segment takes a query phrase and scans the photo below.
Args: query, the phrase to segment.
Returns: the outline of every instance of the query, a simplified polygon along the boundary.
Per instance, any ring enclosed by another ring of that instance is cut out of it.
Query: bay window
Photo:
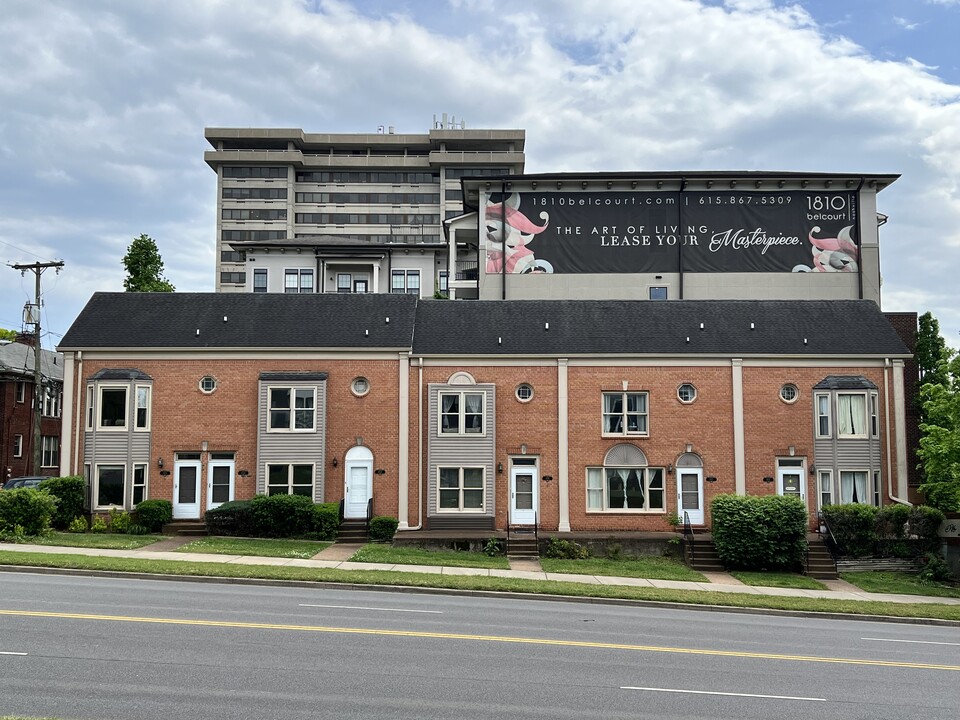
[[[867,437],[867,428],[866,395],[862,393],[837,393],[837,437],[851,437],[863,438]]]

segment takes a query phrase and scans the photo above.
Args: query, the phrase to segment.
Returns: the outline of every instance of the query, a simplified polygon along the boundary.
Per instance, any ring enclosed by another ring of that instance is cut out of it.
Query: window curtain
[[[840,435],[866,435],[865,418],[865,397],[861,395],[840,394],[838,398],[838,430]]]
[[[464,423],[466,432],[482,432],[482,418],[483,396],[479,394],[466,394],[464,397]]]
[[[456,432],[459,428],[459,395],[451,394],[441,395],[441,425],[443,430]]]
[[[627,503],[626,484],[628,472],[626,469],[607,469],[607,485],[609,505],[610,509],[623,509],[627,507]]]
[[[593,510],[599,510],[603,509],[603,487],[602,472],[600,468],[589,468],[587,471],[587,491],[588,509]]]
[[[865,503],[869,500],[867,492],[867,472],[841,472],[840,477],[840,490],[842,503]]]
[[[618,433],[622,432],[623,410],[623,396],[618,394],[604,394],[604,400],[605,426],[604,431],[610,433]]]

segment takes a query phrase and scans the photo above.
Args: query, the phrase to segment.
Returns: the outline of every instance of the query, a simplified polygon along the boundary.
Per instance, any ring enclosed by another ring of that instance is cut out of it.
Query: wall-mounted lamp
[[[498,461],[497,466],[497,470],[498,474],[502,474],[503,470],[503,463]]]
[[[332,467],[336,468],[338,466],[338,462],[337,458],[333,458],[331,462]]]
[[[250,471],[243,469],[245,470],[241,470],[237,472],[240,477],[248,477],[250,473],[248,472]]]
[[[714,476],[707,476],[706,479],[707,482],[712,483],[716,482],[717,480],[718,479]]]
[[[385,469],[380,468],[382,469],[376,469],[374,472],[375,475],[384,475],[386,471],[385,470]]]
[[[772,483],[774,482],[774,478],[770,476],[766,476],[761,479],[765,483]]]
[[[672,474],[674,470],[674,467],[672,463],[668,463],[667,472],[670,474]]]
[[[809,474],[813,477],[816,473],[816,469],[815,465],[811,464],[809,470]]]
[[[163,468],[164,466],[164,461],[162,457],[159,457],[157,461],[158,468]]]

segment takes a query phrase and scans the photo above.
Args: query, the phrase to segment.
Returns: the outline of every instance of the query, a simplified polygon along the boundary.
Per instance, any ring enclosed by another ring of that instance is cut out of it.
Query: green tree
[[[142,234],[134,239],[122,261],[127,273],[127,277],[124,281],[125,292],[173,292],[176,288],[163,277],[163,262],[155,241],[146,234]]]
[[[920,391],[924,420],[920,426],[921,432],[920,447],[918,451],[924,473],[925,483],[919,487],[928,503],[943,511],[960,511],[960,356],[948,351],[949,360],[941,363],[944,383],[925,383]]]
[[[943,363],[949,360],[951,353],[940,333],[939,321],[929,311],[918,317],[919,324],[916,345],[916,357],[919,368],[921,384],[931,383],[942,384],[946,382],[946,371]]]
[[[17,336],[17,332],[13,330],[9,330],[0,328],[0,341],[7,340],[11,342],[15,340]]]

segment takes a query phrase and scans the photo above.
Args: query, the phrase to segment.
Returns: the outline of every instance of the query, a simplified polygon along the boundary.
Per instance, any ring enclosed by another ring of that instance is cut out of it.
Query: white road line
[[[692,694],[741,697],[806,701],[827,702],[825,698],[802,697],[738,693],[691,690],[647,687],[620,686],[624,690],[640,690],[658,692]]]
[[[896,642],[905,643],[924,644],[943,645],[952,646],[960,646],[960,643],[952,642],[930,641],[911,640],[901,639],[879,638],[862,637],[861,640],[887,642]]]
[[[27,654],[28,653],[22,652],[0,651],[0,655],[26,656]]]
[[[443,611],[431,610],[398,609],[373,607],[351,606],[325,605],[319,604],[299,604],[299,607],[327,608],[338,609],[366,610],[371,611],[399,612],[412,613],[435,614],[443,614]]]

